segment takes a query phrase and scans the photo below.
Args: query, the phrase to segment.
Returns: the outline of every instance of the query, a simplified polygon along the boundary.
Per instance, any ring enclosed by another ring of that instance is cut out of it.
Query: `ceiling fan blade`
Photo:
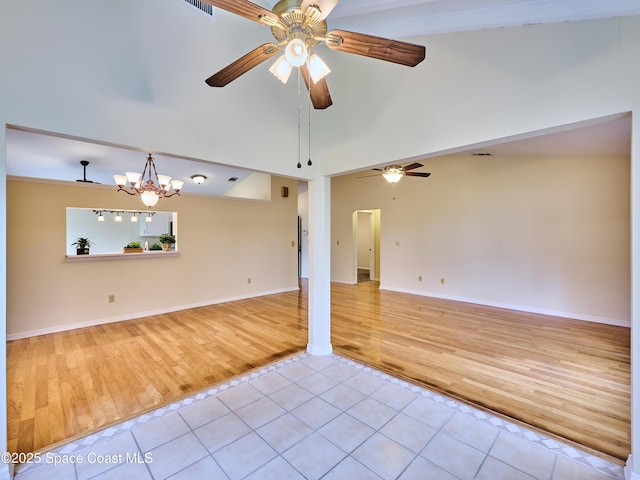
[[[425,172],[407,172],[406,171],[405,176],[410,176],[421,177],[425,178],[430,176],[432,174]]]
[[[405,172],[411,170],[422,167],[423,165],[419,163],[416,162],[416,163],[411,164],[404,167]]]
[[[300,7],[303,12],[311,5],[316,5],[320,8],[321,15],[319,19],[322,20],[326,19],[327,17],[335,7],[338,4],[339,0],[304,0]]]
[[[216,87],[223,87],[240,76],[268,59],[278,53],[278,48],[276,44],[269,43],[260,46],[235,61],[207,79],[206,82],[209,86]]]
[[[325,78],[323,78],[315,83],[311,80],[307,66],[304,63],[300,68],[305,83],[309,91],[312,103],[315,109],[325,109],[332,105],[332,101]]]
[[[230,12],[259,23],[262,23],[260,18],[265,15],[272,18],[277,21],[278,19],[277,15],[266,9],[247,0],[203,0],[204,2],[213,6]]]
[[[326,43],[329,48],[339,51],[356,54],[412,67],[415,66],[424,60],[426,50],[424,46],[358,33],[341,30],[333,30],[327,34]]]

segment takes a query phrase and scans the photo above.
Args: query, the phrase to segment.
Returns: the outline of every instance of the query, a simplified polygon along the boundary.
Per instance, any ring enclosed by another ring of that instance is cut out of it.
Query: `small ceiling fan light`
[[[292,70],[292,66],[286,59],[285,54],[279,57],[269,69],[270,72],[279,79],[282,83],[286,84],[290,75]]]
[[[290,40],[285,48],[285,56],[289,64],[296,67],[299,67],[306,63],[308,56],[307,45],[302,39],[298,38],[294,38]]]
[[[204,175],[200,174],[196,174],[196,175],[191,176],[191,178],[195,184],[199,185],[201,184],[205,181],[207,177]]]
[[[404,172],[402,168],[398,167],[389,167],[383,171],[382,175],[384,179],[390,183],[396,183],[404,176]]]
[[[325,77],[331,71],[324,61],[314,52],[309,58],[308,67],[310,76],[314,83],[316,83]]]

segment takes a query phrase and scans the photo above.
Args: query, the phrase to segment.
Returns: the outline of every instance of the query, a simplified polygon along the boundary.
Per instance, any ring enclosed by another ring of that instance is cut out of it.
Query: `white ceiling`
[[[629,15],[640,15],[640,2],[636,0],[348,0],[341,0],[329,17],[329,29],[337,28],[393,38],[543,23],[571,21]],[[142,171],[147,152],[59,137],[31,131],[8,129],[7,134],[7,175],[73,181],[84,178],[80,160],[88,160],[87,179],[100,183],[113,184],[113,175],[127,171]],[[527,138],[504,139],[492,145],[479,145],[467,148],[467,153],[488,153],[505,156],[546,156],[550,155],[605,156],[628,156],[630,151],[630,116],[616,116],[586,125],[577,125],[560,132],[539,132]],[[161,155],[153,152],[158,172],[186,181],[183,192],[220,195],[236,183],[227,182],[230,177],[237,177],[239,182],[252,173],[247,170],[228,167],[198,160]],[[203,185],[194,185],[189,178],[196,173],[207,175],[208,179]],[[271,9],[272,0],[255,0],[258,5]]]

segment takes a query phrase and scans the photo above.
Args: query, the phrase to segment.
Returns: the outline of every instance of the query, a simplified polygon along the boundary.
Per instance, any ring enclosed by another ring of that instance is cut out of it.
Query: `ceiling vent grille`
[[[200,0],[178,0],[192,9],[212,19],[216,18],[215,17],[215,11],[213,6]]]

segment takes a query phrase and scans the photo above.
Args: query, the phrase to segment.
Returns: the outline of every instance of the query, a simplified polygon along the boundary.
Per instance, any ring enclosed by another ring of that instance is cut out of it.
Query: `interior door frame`
[[[378,262],[379,254],[375,239],[376,239],[376,227],[376,217],[375,212],[380,210],[378,209],[362,209],[353,211],[352,219],[353,239],[353,283],[357,285],[358,277],[358,250],[359,244],[358,240],[359,236],[358,217],[360,213],[365,213],[369,215],[369,243],[370,247],[369,252],[369,276],[370,280],[379,280],[379,273],[376,267]]]

